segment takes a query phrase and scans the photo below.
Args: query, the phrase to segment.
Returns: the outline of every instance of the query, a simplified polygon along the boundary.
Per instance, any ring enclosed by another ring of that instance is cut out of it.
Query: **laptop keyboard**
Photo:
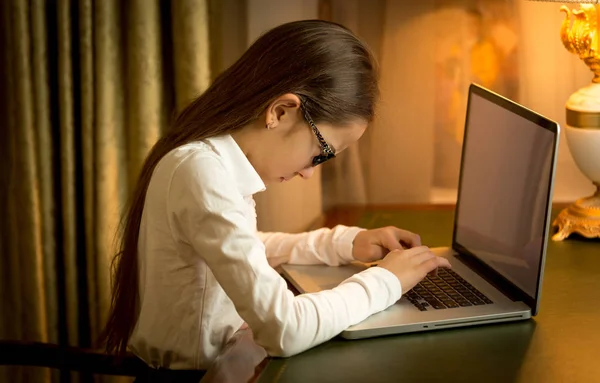
[[[437,276],[433,277],[428,276],[405,295],[408,300],[421,311],[426,311],[430,307],[437,309],[442,309],[492,304],[491,300],[462,278],[455,271],[442,268],[438,268]]]

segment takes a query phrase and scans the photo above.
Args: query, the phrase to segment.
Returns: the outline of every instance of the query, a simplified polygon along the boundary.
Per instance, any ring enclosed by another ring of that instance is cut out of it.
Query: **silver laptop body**
[[[342,337],[352,339],[528,319],[537,314],[539,306],[549,227],[555,170],[560,128],[558,124],[520,105],[473,83],[469,92],[457,203],[451,247],[433,248],[434,253],[449,259],[453,273],[433,278],[428,277],[389,308],[344,331]],[[352,275],[371,266],[356,262],[349,265],[334,267],[319,265],[282,265],[283,275],[302,293],[310,293],[333,288]]]

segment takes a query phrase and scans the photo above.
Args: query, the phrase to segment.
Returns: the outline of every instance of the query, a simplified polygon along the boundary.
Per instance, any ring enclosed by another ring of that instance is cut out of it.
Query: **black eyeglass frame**
[[[313,157],[312,166],[315,167],[331,159],[337,157],[334,151],[329,144],[325,141],[316,125],[310,116],[306,109],[303,103],[301,107],[305,118],[312,130],[318,141],[321,148],[321,154],[317,156]]]

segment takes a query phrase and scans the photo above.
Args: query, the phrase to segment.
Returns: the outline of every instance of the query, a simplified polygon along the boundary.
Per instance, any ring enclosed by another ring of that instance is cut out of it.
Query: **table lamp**
[[[560,212],[552,224],[557,230],[552,239],[559,242],[574,233],[590,238],[600,237],[600,68],[599,21],[600,9],[599,0],[576,1],[566,0],[532,0],[537,1],[568,3],[579,3],[580,9],[570,10],[566,5],[562,5],[559,10],[567,14],[560,29],[560,36],[564,46],[570,52],[576,54],[590,69],[594,75],[591,84],[578,90],[570,96],[566,104],[566,122],[565,133],[568,146],[576,165],[581,171],[596,187],[595,195],[579,199],[574,203]]]

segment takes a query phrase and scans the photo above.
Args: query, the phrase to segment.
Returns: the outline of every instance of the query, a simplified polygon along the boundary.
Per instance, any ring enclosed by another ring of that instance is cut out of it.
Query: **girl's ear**
[[[287,125],[293,125],[300,116],[301,118],[300,107],[301,105],[300,98],[296,95],[292,93],[287,93],[275,99],[268,107],[265,114],[265,127],[268,129],[273,129],[281,126],[282,124]]]

